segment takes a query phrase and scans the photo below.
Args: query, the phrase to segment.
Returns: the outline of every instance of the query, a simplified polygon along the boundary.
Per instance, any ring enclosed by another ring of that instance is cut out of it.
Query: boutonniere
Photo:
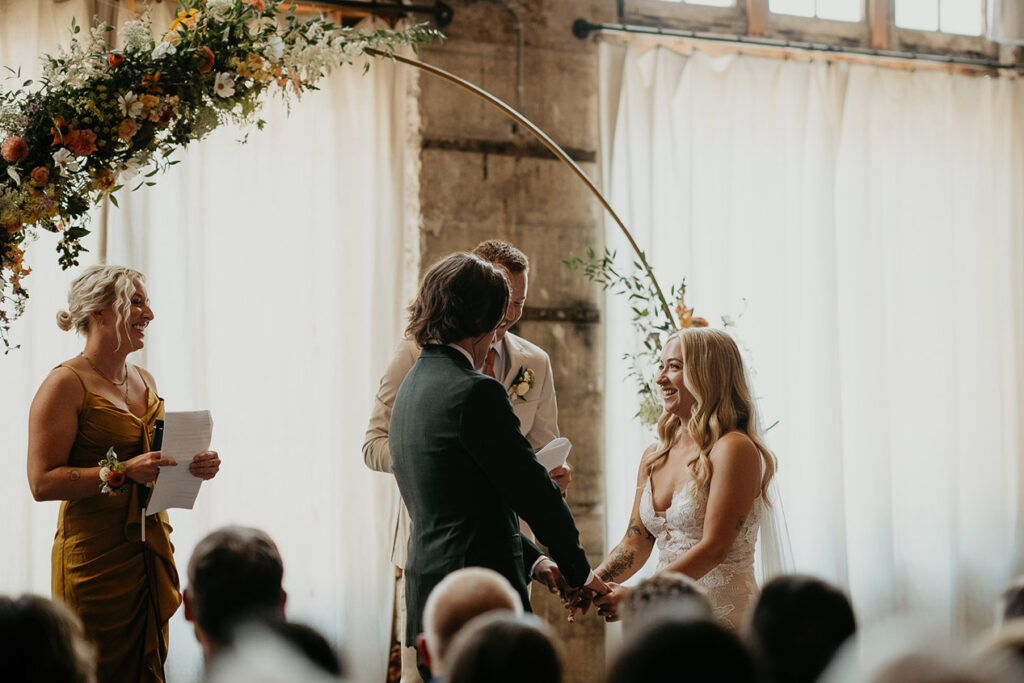
[[[521,367],[517,375],[510,388],[510,397],[513,399],[524,397],[534,385],[535,381],[535,374],[531,369],[527,368]]]

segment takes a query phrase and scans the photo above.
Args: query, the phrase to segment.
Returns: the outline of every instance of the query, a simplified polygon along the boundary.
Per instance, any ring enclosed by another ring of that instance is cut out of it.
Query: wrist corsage
[[[127,481],[126,468],[124,464],[119,461],[112,446],[108,451],[105,458],[98,462],[100,469],[99,475],[101,482],[100,489],[101,493],[112,495],[119,495],[126,487]]]
[[[521,367],[515,379],[510,388],[510,396],[514,399],[524,397],[534,385],[535,381],[535,374],[531,369]]]

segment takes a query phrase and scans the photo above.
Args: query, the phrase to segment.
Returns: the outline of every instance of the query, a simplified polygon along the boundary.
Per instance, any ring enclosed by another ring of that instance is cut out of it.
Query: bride
[[[657,572],[678,572],[697,580],[706,590],[717,619],[737,632],[757,593],[754,569],[755,545],[762,517],[769,514],[767,490],[775,471],[775,459],[757,432],[755,413],[738,348],[729,334],[708,328],[689,328],[667,339],[656,378],[664,403],[664,411],[658,423],[659,442],[647,448],[640,463],[636,494],[627,530],[622,540],[595,571],[613,590],[594,602],[607,621],[618,620],[618,603],[630,589],[619,584],[643,568],[656,542],[660,553]]]

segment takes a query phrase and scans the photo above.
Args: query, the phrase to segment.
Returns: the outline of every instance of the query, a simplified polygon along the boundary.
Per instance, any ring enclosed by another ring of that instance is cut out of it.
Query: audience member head
[[[421,658],[436,678],[447,676],[450,666],[448,656],[453,639],[466,623],[483,614],[497,610],[507,611],[517,615],[522,614],[523,608],[520,597],[505,577],[495,571],[479,567],[469,567],[452,572],[433,588],[425,604],[423,615],[424,632],[417,643]]]
[[[306,625],[290,622],[277,615],[263,614],[240,623],[232,630],[231,643],[219,651],[209,667],[207,683],[251,683],[256,680],[262,683],[324,683],[342,680],[344,668],[341,659],[331,644],[316,630]]]
[[[828,584],[813,577],[794,575],[778,577],[765,585],[753,612],[748,631],[748,641],[758,663],[763,679],[770,683],[811,683],[819,677],[843,643],[856,631],[855,617],[849,601],[843,593]]]
[[[704,590],[697,582],[682,574],[671,572],[662,572],[640,582],[624,597],[620,610],[622,615],[624,631],[633,631],[650,621],[665,618],[669,618],[710,620],[712,616],[712,608]]]
[[[643,457],[642,468],[649,473],[668,455],[684,428],[700,450],[688,466],[697,491],[702,490],[711,478],[710,452],[715,443],[728,432],[736,430],[746,434],[760,452],[762,463],[761,496],[767,501],[767,490],[776,468],[775,458],[761,437],[753,399],[749,389],[739,348],[731,336],[723,331],[705,327],[684,329],[666,339],[655,381],[663,393],[664,411],[658,422],[659,446]]]
[[[1001,596],[999,615],[1000,621],[1008,621],[1012,619],[1024,618],[1024,574],[1014,580],[1003,592]]]
[[[495,340],[500,341],[504,336],[505,332],[519,321],[522,316],[528,291],[529,262],[525,254],[509,243],[498,240],[488,240],[481,243],[473,250],[473,254],[505,270],[510,284],[510,300],[505,316],[495,333]]]
[[[64,331],[74,329],[81,334],[88,336],[93,315],[107,308],[112,309],[114,316],[114,329],[119,343],[122,331],[127,335],[126,323],[130,315],[132,298],[136,291],[136,282],[145,282],[145,276],[137,271],[123,266],[107,265],[94,265],[87,268],[71,284],[68,294],[68,310],[60,310],[57,315],[57,325]]]
[[[706,683],[752,683],[756,680],[753,658],[736,636],[718,625],[706,620],[664,618],[650,621],[626,638],[609,671],[608,683],[647,683],[651,681],[685,680]]]
[[[489,344],[489,337],[502,321],[506,311],[510,294],[508,279],[501,269],[472,254],[457,252],[438,261],[425,274],[416,299],[409,307],[410,320],[405,333],[421,346],[431,343],[446,344],[487,335]]]
[[[33,595],[24,595],[18,598],[0,597],[0,657],[3,680],[12,683],[96,683],[96,660],[94,647],[87,641],[80,619],[62,603]]]
[[[265,613],[283,613],[286,596],[282,586],[283,564],[278,548],[268,534],[253,528],[229,526],[211,532],[197,544],[188,566],[188,587],[184,592],[185,618],[194,623],[196,635],[207,659],[230,640],[232,629],[243,620]]]
[[[446,683],[478,683],[484,681],[491,683],[561,683],[562,671],[560,646],[549,626],[532,614],[518,615],[505,612],[498,612],[477,617],[465,626],[454,639],[450,653],[450,670],[445,679]]]

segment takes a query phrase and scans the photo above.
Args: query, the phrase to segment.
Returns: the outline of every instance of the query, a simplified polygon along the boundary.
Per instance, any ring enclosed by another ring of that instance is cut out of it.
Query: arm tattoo
[[[643,524],[634,517],[631,517],[626,534],[627,539],[634,536],[643,537],[649,541],[654,541],[655,537],[646,528]]]
[[[621,575],[633,566],[635,555],[633,550],[624,548],[620,545],[615,548],[614,555],[607,565],[605,569],[601,574],[602,581],[610,581]]]
[[[79,471],[75,469],[70,469],[68,475],[69,481],[78,481],[81,475]]]

